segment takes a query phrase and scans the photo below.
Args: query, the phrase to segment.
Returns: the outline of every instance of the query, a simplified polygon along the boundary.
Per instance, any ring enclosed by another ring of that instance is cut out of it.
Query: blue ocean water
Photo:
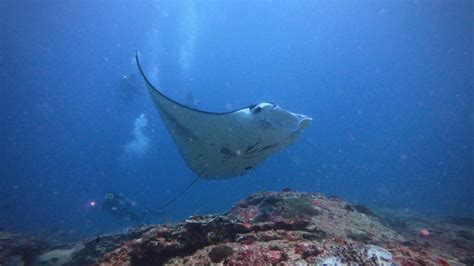
[[[77,232],[106,231],[130,226],[130,222],[116,220],[99,211],[99,207],[108,192],[122,193],[131,200],[137,209],[157,208],[183,190],[196,177],[182,159],[148,94],[135,66],[134,55],[138,50],[146,72],[156,86],[169,96],[184,103],[191,92],[200,110],[223,112],[261,102],[273,101],[291,111],[313,116],[313,123],[296,144],[271,158],[249,175],[232,179],[211,181],[201,180],[167,209],[166,214],[150,218],[149,222],[158,223],[182,220],[191,214],[222,212],[254,192],[290,188],[295,190],[337,195],[351,201],[374,207],[406,208],[429,215],[474,217],[474,200],[473,1],[219,1],[0,1],[0,132],[1,136],[0,187],[0,226],[8,230],[32,232],[69,230]],[[148,121],[145,125],[135,125],[140,116]],[[131,89],[123,84],[124,80],[137,85]]]

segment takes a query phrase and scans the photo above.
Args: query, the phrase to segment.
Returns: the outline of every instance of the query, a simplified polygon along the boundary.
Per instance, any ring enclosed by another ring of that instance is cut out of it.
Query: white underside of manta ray
[[[136,58],[138,67],[154,103],[187,165],[200,177],[206,179],[220,179],[236,177],[247,174],[258,166],[270,156],[285,148],[296,141],[302,132],[311,124],[312,118],[304,115],[292,113],[283,109],[277,105],[270,103],[261,103],[229,112],[221,113],[216,113],[198,110],[188,107],[173,100],[163,94],[152,85],[145,75],[139,61],[137,53]]]

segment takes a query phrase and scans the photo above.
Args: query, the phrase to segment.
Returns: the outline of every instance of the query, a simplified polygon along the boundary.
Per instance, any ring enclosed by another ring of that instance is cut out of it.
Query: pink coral
[[[283,252],[279,250],[272,250],[267,253],[267,257],[270,263],[275,264],[281,262],[283,259]]]

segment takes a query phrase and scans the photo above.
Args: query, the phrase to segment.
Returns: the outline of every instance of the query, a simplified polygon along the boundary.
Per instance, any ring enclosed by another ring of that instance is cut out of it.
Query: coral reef
[[[194,215],[183,223],[174,225],[144,226],[135,228],[124,234],[96,237],[66,246],[47,247],[32,249],[32,256],[25,256],[11,247],[7,253],[3,247],[0,256],[0,264],[15,265],[27,257],[30,263],[41,265],[54,265],[58,264],[73,265],[205,265],[218,263],[234,265],[263,264],[314,265],[452,265],[472,263],[474,257],[473,240],[474,228],[468,224],[455,224],[445,220],[439,222],[425,223],[412,219],[399,223],[394,213],[373,211],[364,206],[350,204],[337,197],[326,197],[320,194],[293,192],[287,190],[283,192],[266,192],[258,193],[238,203],[227,213],[220,215]],[[430,236],[419,236],[420,227],[430,231]]]

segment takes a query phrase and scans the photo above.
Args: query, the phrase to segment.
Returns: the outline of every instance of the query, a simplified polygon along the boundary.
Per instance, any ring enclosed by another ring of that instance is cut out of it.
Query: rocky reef
[[[318,194],[285,191],[257,193],[238,203],[228,213],[217,215],[197,215],[191,217],[183,223],[172,225],[141,226],[123,234],[99,236],[67,245],[53,246],[38,242],[32,244],[20,237],[0,237],[0,265],[7,265],[159,265],[206,265],[211,264],[252,265],[256,264],[317,265],[454,265],[464,264],[472,265],[474,256],[474,227],[464,220],[458,223],[442,221],[403,219],[387,211],[375,212],[364,206],[351,204],[337,197],[328,197]]]

